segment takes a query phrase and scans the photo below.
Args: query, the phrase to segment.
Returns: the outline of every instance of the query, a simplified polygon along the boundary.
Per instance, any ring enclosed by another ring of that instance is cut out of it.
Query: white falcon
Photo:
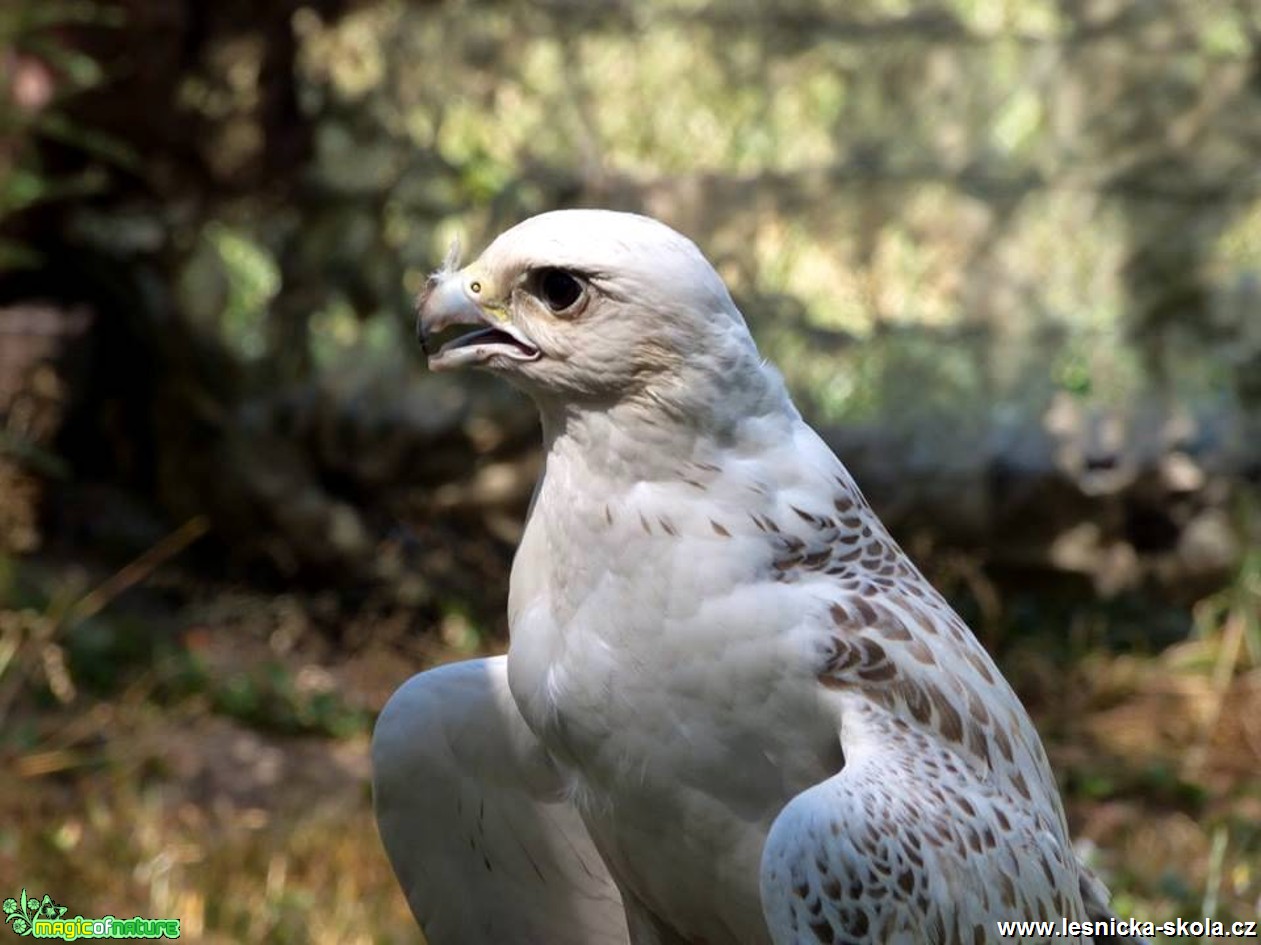
[[[1106,891],[1076,859],[1047,757],[1027,713],[975,637],[893,541],[844,467],[795,409],[779,374],[764,362],[721,279],[692,242],[651,218],[596,209],[540,214],[505,232],[465,269],[453,258],[431,278],[419,304],[419,330],[433,370],[482,367],[521,387],[540,408],[546,459],[511,575],[508,656],[441,667],[411,678],[385,707],[374,736],[375,802],[385,848],[430,945],[600,945],[1088,942],[1090,935],[999,935],[999,920],[1107,920]],[[458,324],[475,329],[434,351],[434,335]]]

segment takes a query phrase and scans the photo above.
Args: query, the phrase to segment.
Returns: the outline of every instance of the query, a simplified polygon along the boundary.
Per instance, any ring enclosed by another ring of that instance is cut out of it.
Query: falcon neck
[[[636,483],[679,479],[682,466],[690,461],[717,464],[733,452],[746,455],[782,444],[791,434],[799,418],[778,376],[766,374],[764,384],[712,405],[689,404],[686,410],[670,409],[656,400],[629,399],[596,409],[576,404],[540,404],[547,472],[565,475],[580,471],[585,481],[600,481],[607,489]]]

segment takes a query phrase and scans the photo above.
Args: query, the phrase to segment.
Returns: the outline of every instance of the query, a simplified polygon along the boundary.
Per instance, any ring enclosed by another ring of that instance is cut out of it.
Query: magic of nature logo
[[[65,941],[84,939],[135,939],[178,938],[180,934],[180,920],[172,918],[122,918],[107,916],[100,918],[66,917],[67,907],[56,902],[50,895],[32,896],[23,887],[20,897],[6,898],[1,906],[5,922],[15,934],[42,939],[59,939]]]

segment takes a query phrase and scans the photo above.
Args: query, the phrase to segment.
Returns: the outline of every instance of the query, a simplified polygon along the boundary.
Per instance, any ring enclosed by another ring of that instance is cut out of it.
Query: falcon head
[[[454,250],[444,267],[430,277],[418,303],[418,335],[434,371],[475,365],[506,377],[544,403],[553,400],[607,403],[645,396],[659,403],[670,403],[672,391],[702,387],[719,396],[724,382],[762,368],[754,343],[722,280],[693,243],[664,224],[640,215],[600,210],[563,210],[532,217],[500,235],[474,263],[459,269]],[[456,325],[475,329],[440,345],[435,336]]]

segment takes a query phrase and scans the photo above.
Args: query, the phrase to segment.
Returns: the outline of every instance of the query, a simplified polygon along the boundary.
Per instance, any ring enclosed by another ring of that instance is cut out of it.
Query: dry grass
[[[220,799],[191,798],[183,785],[141,776],[127,763],[117,769],[29,779],[5,799],[5,820],[21,826],[4,837],[5,853],[0,862],[5,888],[16,894],[19,886],[51,893],[74,914],[179,917],[184,938],[194,942],[356,943],[417,941],[414,927],[382,858],[361,781],[305,810],[277,806],[237,807]]]
[[[62,710],[19,721],[33,747],[15,752],[7,743],[0,811],[0,890],[10,896],[23,887],[51,894],[74,914],[172,916],[182,919],[184,937],[192,942],[353,943],[417,941],[415,929],[381,852],[370,810],[366,733],[342,739],[269,735],[211,713],[196,699],[172,708],[126,698],[81,710]]]
[[[1130,657],[1092,660],[1074,675],[1075,702],[1083,706],[1048,745],[1057,771],[1067,784],[1066,797],[1076,836],[1089,843],[1114,892],[1119,912],[1153,920],[1210,915],[1233,919],[1254,919],[1261,906],[1261,668],[1246,669],[1220,681],[1210,670],[1218,662],[1221,640],[1213,639],[1175,647],[1153,660]]]

